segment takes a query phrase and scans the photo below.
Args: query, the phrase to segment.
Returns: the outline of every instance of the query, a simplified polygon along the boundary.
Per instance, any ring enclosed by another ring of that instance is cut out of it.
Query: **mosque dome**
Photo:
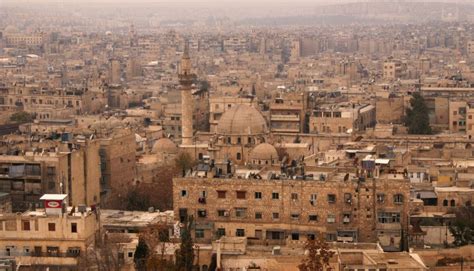
[[[278,161],[278,153],[275,147],[272,145],[268,143],[262,143],[258,145],[250,152],[249,157],[250,161],[270,161],[272,164],[274,161]]]
[[[3,30],[4,34],[14,34],[19,32],[18,28],[12,25],[9,25]]]
[[[151,152],[156,154],[161,153],[175,154],[178,153],[178,149],[174,142],[168,138],[162,138],[158,140],[157,140],[153,146]]]
[[[216,130],[218,134],[231,135],[251,135],[267,133],[268,130],[266,122],[264,118],[260,112],[256,108],[248,106],[243,104],[239,104],[230,109],[225,112],[220,119],[218,124]]]

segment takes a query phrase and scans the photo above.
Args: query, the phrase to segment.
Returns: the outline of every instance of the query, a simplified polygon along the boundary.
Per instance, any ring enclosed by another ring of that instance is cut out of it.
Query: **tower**
[[[191,74],[191,60],[189,54],[189,45],[186,40],[184,52],[181,60],[179,72],[179,79],[181,95],[181,110],[182,114],[181,118],[182,128],[182,145],[192,145],[193,127],[193,107],[192,88],[193,82],[196,77],[195,74]]]

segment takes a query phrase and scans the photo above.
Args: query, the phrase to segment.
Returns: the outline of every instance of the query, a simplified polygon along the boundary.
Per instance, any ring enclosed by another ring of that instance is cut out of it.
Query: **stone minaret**
[[[181,96],[181,109],[182,114],[181,118],[182,128],[182,145],[192,145],[193,143],[192,136],[193,138],[193,108],[192,87],[194,80],[196,76],[191,73],[191,60],[189,56],[189,46],[187,41],[185,47],[184,53],[181,60],[179,73],[179,77]]]

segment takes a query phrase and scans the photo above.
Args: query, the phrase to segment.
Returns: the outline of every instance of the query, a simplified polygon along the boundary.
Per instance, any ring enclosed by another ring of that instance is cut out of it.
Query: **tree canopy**
[[[19,112],[15,113],[10,116],[10,121],[18,123],[27,123],[32,121],[33,120],[33,116],[29,113],[24,111]]]
[[[408,108],[406,112],[405,124],[408,128],[408,134],[431,134],[432,130],[429,124],[428,108],[423,97],[418,93],[414,93],[410,101],[411,108]]]
[[[459,207],[454,213],[456,218],[451,222],[449,227],[450,231],[455,239],[454,242],[455,245],[460,246],[466,245],[474,243],[474,207],[471,206]]]

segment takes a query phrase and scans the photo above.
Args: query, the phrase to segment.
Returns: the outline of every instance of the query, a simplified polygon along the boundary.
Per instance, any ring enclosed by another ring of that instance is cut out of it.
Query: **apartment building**
[[[307,91],[302,93],[295,93],[287,94],[282,97],[278,97],[274,98],[270,104],[270,126],[271,132],[294,133],[300,133],[304,132],[305,116],[305,111],[307,107]]]
[[[27,152],[23,154],[13,155],[0,155],[0,192],[9,193],[12,201],[13,212],[23,211],[33,207],[38,207],[40,196],[46,193],[63,193],[68,194],[69,205],[76,206],[83,204],[90,206],[95,205],[100,203],[99,182],[100,178],[99,159],[99,143],[96,141],[86,141],[82,145],[74,144],[74,149],[64,146],[60,148],[62,150],[46,150],[39,152]]]
[[[368,128],[375,126],[376,115],[374,106],[369,104],[339,103],[340,104],[323,105],[313,111],[313,113],[309,120],[309,126],[310,133],[349,133],[363,131]]]
[[[392,251],[401,250],[402,239],[406,226],[409,197],[409,181],[399,176],[386,175],[376,179],[361,179],[345,177],[314,180],[268,179],[246,179],[232,178],[228,179],[176,178],[173,182],[173,200],[176,217],[183,221],[191,214],[195,219],[196,226],[193,235],[198,242],[209,242],[222,236],[239,237],[246,237],[250,240],[264,244],[286,244],[297,243],[313,237],[319,233],[324,233],[328,241],[361,242],[380,242],[384,249]]]
[[[0,214],[0,259],[13,259],[17,270],[26,270],[23,268],[37,268],[43,270],[53,269],[60,270],[77,268],[77,258],[86,251],[88,247],[94,243],[99,226],[97,212],[83,206],[76,209],[67,206],[67,195],[61,194],[46,194],[41,197],[42,204],[45,208],[18,214]]]

